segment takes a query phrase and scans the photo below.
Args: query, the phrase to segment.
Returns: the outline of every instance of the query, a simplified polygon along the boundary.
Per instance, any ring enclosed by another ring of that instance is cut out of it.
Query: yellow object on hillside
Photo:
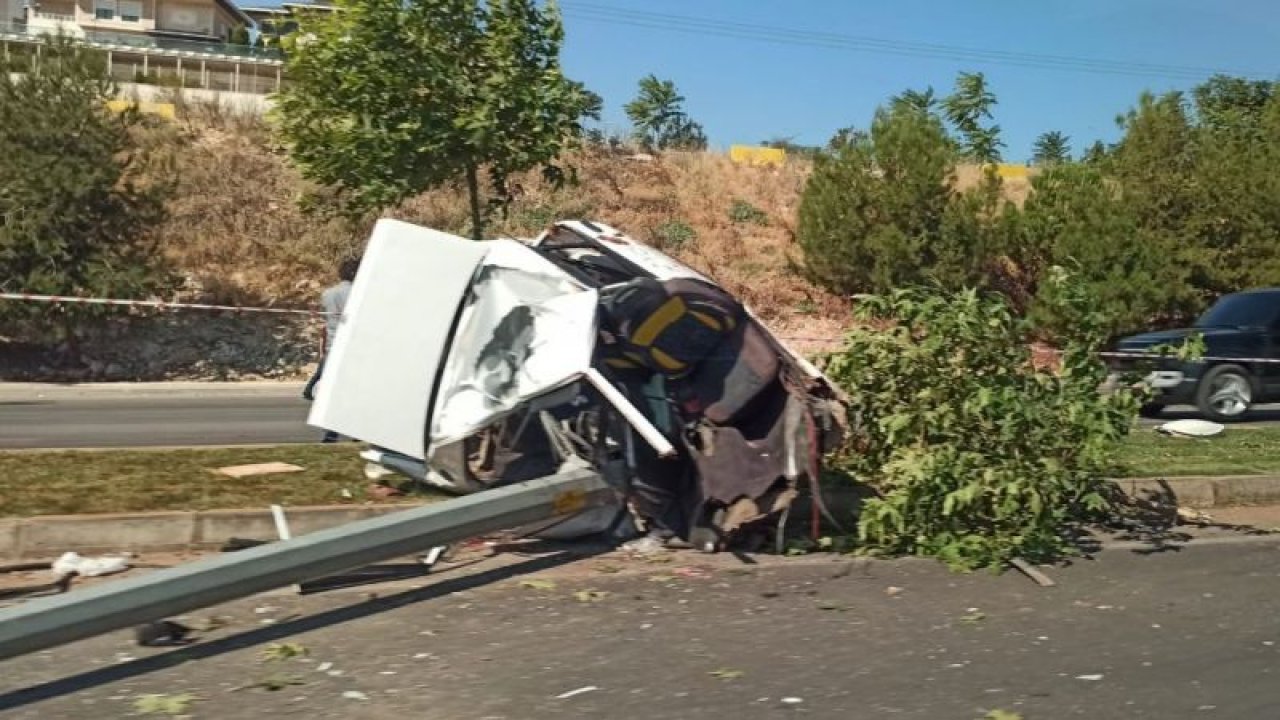
[[[159,116],[167,120],[174,120],[176,116],[176,110],[174,104],[170,103],[136,102],[128,100],[115,99],[107,102],[108,108],[115,112],[121,112],[130,107],[136,106],[140,112]]]
[[[732,145],[729,154],[732,161],[739,164],[760,165],[772,165],[780,167],[785,163],[786,151],[780,148],[757,146]]]
[[[999,163],[995,165],[997,173],[1002,179],[1024,179],[1028,177],[1029,173],[1029,169],[1027,165],[1023,164],[1011,164]]]

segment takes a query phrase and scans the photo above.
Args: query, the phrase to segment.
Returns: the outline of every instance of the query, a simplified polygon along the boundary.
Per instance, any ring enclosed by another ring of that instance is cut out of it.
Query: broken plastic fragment
[[[598,686],[586,686],[557,695],[555,699],[566,699],[578,695],[594,691],[598,689]]]
[[[74,552],[66,552],[51,564],[51,570],[57,577],[61,578],[74,574],[83,577],[94,577],[112,574],[128,570],[128,558],[116,556],[83,557]]]

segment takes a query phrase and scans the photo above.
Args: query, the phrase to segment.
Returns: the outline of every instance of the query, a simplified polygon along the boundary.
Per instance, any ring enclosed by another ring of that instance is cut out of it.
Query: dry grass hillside
[[[808,350],[830,345],[848,319],[848,303],[808,284],[793,268],[801,253],[793,234],[797,204],[810,168],[805,160],[791,160],[784,168],[737,165],[718,153],[669,153],[654,158],[598,149],[578,152],[565,161],[576,170],[577,182],[557,190],[543,182],[537,172],[515,179],[520,191],[504,216],[494,218],[489,235],[532,236],[554,219],[587,218],[603,221],[659,247],[718,280],[747,303],[779,332]],[[297,206],[304,185],[259,120],[224,116],[190,107],[183,133],[189,139],[179,156],[184,186],[161,233],[169,259],[190,279],[192,294],[235,303],[301,304],[311,302],[330,278],[336,260],[362,244],[369,229],[307,216]],[[444,188],[421,194],[385,215],[465,235],[468,222],[466,199],[461,188]],[[1026,179],[1005,182],[1009,198],[1019,203],[1029,191]],[[980,171],[971,167],[958,170],[959,187],[975,184]]]
[[[520,190],[504,216],[495,217],[488,234],[531,238],[554,219],[587,218],[603,221],[659,247],[720,281],[784,335],[836,339],[848,310],[847,303],[807,284],[791,267],[800,254],[793,236],[795,210],[809,167],[801,162],[778,168],[741,166],[715,153],[670,154],[648,159],[602,150],[579,151],[565,161],[577,172],[577,182],[557,190],[543,182],[536,172],[516,179]],[[252,121],[204,118],[186,127],[187,144],[180,156],[183,189],[171,206],[171,217],[161,231],[167,257],[189,279],[189,294],[233,303],[291,305],[313,302],[338,259],[362,244],[369,229],[307,215],[297,205],[304,185],[263,127]],[[466,197],[461,188],[442,188],[413,198],[385,215],[461,234],[468,228]]]
[[[660,248],[714,278],[739,297],[799,351],[831,350],[849,321],[850,302],[809,285],[794,268],[802,258],[794,233],[797,205],[811,166],[804,159],[791,160],[783,167],[740,166],[719,153],[668,153],[653,158],[599,148],[579,151],[564,161],[576,171],[577,182],[559,189],[547,185],[536,172],[514,179],[519,191],[505,214],[492,219],[489,236],[532,237],[554,219],[586,218],[605,222]],[[214,107],[186,106],[177,127],[162,132],[155,141],[173,144],[182,184],[159,235],[166,258],[185,280],[180,297],[238,305],[309,306],[333,277],[338,260],[361,248],[371,228],[306,214],[298,207],[305,185],[259,118],[228,115]],[[41,348],[0,341],[4,378],[132,379],[288,377],[305,372],[317,348],[316,324],[277,317],[236,317],[182,313],[131,317],[86,338],[86,368],[64,370]],[[456,186],[423,193],[385,215],[466,235],[468,214],[465,192]],[[1019,203],[1027,193],[1026,180],[1005,183],[1009,198]],[[978,168],[960,168],[956,182],[962,188],[977,182]]]

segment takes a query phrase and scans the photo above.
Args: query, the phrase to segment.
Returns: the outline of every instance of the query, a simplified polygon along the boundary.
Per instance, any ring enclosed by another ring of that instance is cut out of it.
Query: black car
[[[1242,419],[1253,405],[1280,401],[1280,287],[1248,291],[1224,296],[1210,308],[1189,328],[1147,333],[1121,339],[1114,348],[1119,353],[1149,354],[1162,346],[1178,346],[1197,333],[1203,338],[1204,350],[1199,361],[1183,361],[1173,358],[1112,357],[1109,362],[1115,371],[1142,371],[1157,394],[1144,410],[1144,415],[1155,416],[1169,405],[1194,404],[1205,418],[1221,422]]]

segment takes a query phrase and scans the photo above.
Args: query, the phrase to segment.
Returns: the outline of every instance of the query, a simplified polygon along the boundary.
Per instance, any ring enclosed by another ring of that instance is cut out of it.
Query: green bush
[[[986,223],[976,212],[986,205],[992,184],[984,183],[978,194],[952,192],[956,148],[937,116],[899,104],[878,110],[869,134],[847,133],[833,142],[831,151],[818,156],[799,203],[797,236],[804,253],[805,270],[813,281],[839,294],[882,292],[901,286],[937,280],[952,288],[980,282],[986,261]]]
[[[1109,509],[1111,502],[1105,477],[1115,450],[1135,420],[1140,398],[1128,391],[1103,396],[1098,390],[1108,371],[1096,356],[1106,335],[1106,318],[1098,313],[1083,284],[1055,267],[1042,287],[1041,300],[1077,328],[1074,340],[1065,346],[1060,368],[1052,371],[1033,367],[1028,340],[1035,328],[1013,314],[1002,297],[970,289],[957,292],[907,289],[869,298],[859,306],[863,317],[890,328],[853,330],[844,349],[827,360],[826,372],[848,392],[862,428],[843,461],[851,473],[881,493],[864,507],[859,540],[890,552],[934,556],[959,569],[996,566],[1016,556],[1035,562],[1052,559],[1072,550],[1065,532],[1073,524]]]
[[[1187,272],[1177,253],[1160,238],[1141,226],[1136,212],[1116,186],[1108,184],[1097,169],[1086,165],[1058,165],[1048,169],[1033,181],[1033,191],[1020,214],[1009,213],[1005,223],[1016,226],[1009,244],[1020,266],[1036,278],[1050,265],[1071,266],[1094,297],[1112,335],[1143,328],[1162,315],[1188,305],[1194,296],[1186,281]],[[1055,337],[1062,337],[1075,330],[1070,323],[1055,315],[1055,309],[1036,299],[1030,308],[1039,323]]]
[[[0,73],[0,202],[0,288],[38,294],[139,297],[165,290],[172,281],[156,248],[154,230],[165,215],[164,203],[175,185],[169,156],[139,141],[147,121],[133,108],[117,113],[106,106],[117,90],[106,74],[103,54],[87,51],[67,37],[44,39],[41,62],[29,73],[18,76]],[[100,306],[68,306],[55,309],[0,303],[0,321],[28,340],[61,332],[74,361],[76,336],[85,323],[108,312]]]
[[[729,210],[729,217],[732,222],[740,224],[751,224],[763,226],[768,225],[768,217],[766,213],[748,202],[741,199],[735,199],[732,204]]]
[[[697,236],[696,231],[686,222],[675,219],[671,219],[658,226],[655,230],[654,235],[657,240],[660,250],[679,251],[695,240]]]

